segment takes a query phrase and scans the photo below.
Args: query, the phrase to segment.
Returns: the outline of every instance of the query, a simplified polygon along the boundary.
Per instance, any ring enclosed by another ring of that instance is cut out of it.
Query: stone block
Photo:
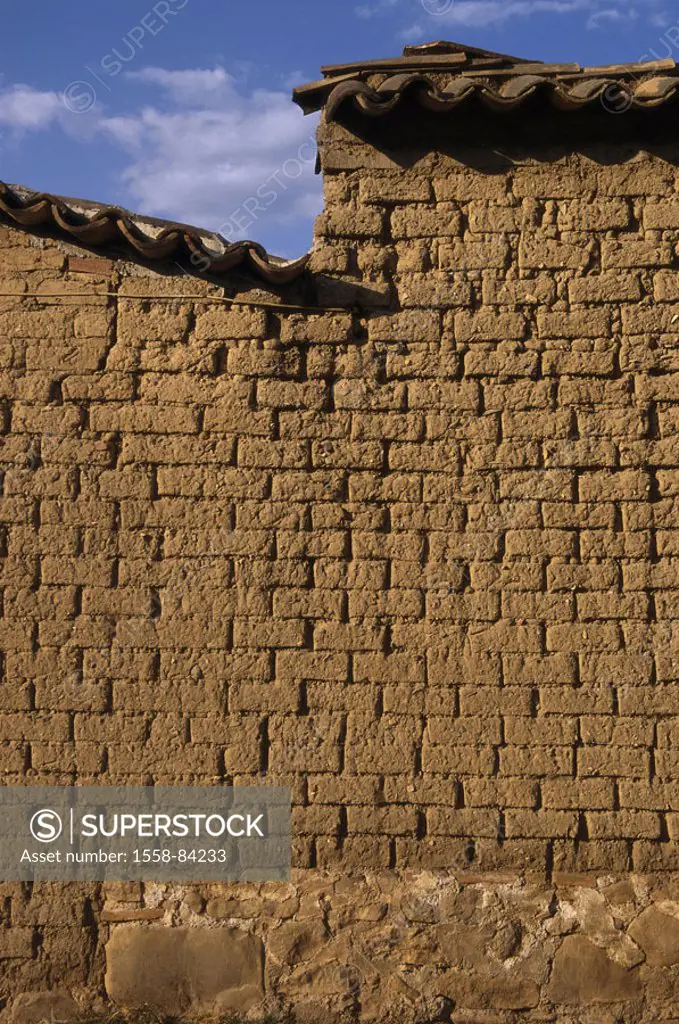
[[[146,1007],[156,1013],[175,1016],[184,1014],[221,1016],[230,1012],[244,1013],[261,1003],[264,997],[263,978],[263,947],[261,939],[245,932],[229,928],[200,929],[139,927],[123,925],[114,929],[106,946],[106,991],[111,1001],[128,1010],[139,1010]]]

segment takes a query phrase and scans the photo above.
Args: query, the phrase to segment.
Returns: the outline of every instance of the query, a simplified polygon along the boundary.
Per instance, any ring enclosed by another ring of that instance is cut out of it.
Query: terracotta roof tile
[[[43,227],[54,230],[68,239],[98,249],[122,245],[147,260],[158,261],[173,258],[188,258],[196,268],[218,275],[235,270],[250,272],[272,285],[284,285],[298,279],[308,264],[308,255],[289,263],[270,256],[261,245],[251,241],[229,244],[218,235],[189,225],[133,214],[119,207],[96,204],[88,201],[35,192],[20,186],[11,186],[0,181],[0,214],[14,223],[27,227]]]
[[[464,46],[458,43],[437,42],[418,47],[405,47],[403,57],[360,64],[338,65],[324,68],[325,79],[295,89],[294,98],[306,113],[324,109],[327,120],[333,120],[345,105],[351,105],[368,118],[383,116],[396,109],[406,94],[427,109],[440,112],[450,112],[474,99],[496,112],[516,109],[538,92],[546,95],[555,107],[562,110],[577,110],[604,99],[619,111],[630,109],[650,109],[675,100],[679,91],[679,66],[671,59],[652,62],[584,68],[577,64],[548,64]]]

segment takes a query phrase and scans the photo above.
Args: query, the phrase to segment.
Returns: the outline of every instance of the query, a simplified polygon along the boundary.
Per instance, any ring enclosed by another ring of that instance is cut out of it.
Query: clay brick
[[[595,379],[586,381],[560,381],[558,387],[559,404],[564,407],[593,406],[610,406],[618,409],[622,406],[631,404],[630,395],[630,385],[628,380],[614,381],[599,381]]]
[[[619,746],[645,746],[650,748],[653,744],[653,723],[633,718],[619,718],[615,720],[602,716],[586,716],[580,719],[580,729],[583,742],[587,744],[597,744]],[[659,742],[658,746],[664,745]]]
[[[537,274],[530,278],[514,280],[508,280],[502,275],[497,276],[486,271],[483,277],[483,302],[489,305],[524,305],[528,306],[551,305],[556,297],[556,284],[549,274]]]
[[[572,556],[575,551],[575,537],[573,533],[563,530],[509,530],[505,537],[505,548],[506,556],[510,558],[537,557],[547,559]]]
[[[356,681],[393,682],[424,682],[425,676],[425,667],[423,658],[395,652],[387,656],[379,653],[361,654],[354,655],[354,665],[353,676]]]
[[[433,181],[435,195],[438,202],[454,200],[461,202],[472,200],[503,201],[511,190],[507,173],[479,174],[468,170],[464,173],[448,172],[445,177],[435,177]]]
[[[510,255],[509,245],[503,240],[484,241],[478,238],[471,238],[465,237],[462,241],[443,242],[438,246],[439,270],[485,270],[489,268],[505,269]]]
[[[670,265],[672,261],[672,246],[668,243],[656,244],[652,242],[641,241],[634,239],[627,239],[623,241],[602,241],[602,267],[604,271],[617,268],[621,269],[666,266]]]
[[[118,406],[112,404],[92,408],[90,419],[91,428],[97,432],[116,431],[127,431],[131,433],[167,434],[194,433],[198,430],[198,413],[190,408],[144,405]]]
[[[596,178],[598,188],[603,195],[624,196],[657,196],[671,192],[674,176],[670,167],[663,161],[658,161],[658,166],[651,166],[647,160],[625,162],[620,166],[598,167]]]
[[[320,215],[316,222],[315,228],[316,234],[320,237],[377,238],[381,236],[383,224],[382,212],[367,205],[363,206],[356,205],[352,207],[331,209]]]
[[[488,776],[493,775],[496,755],[491,746],[473,747],[442,745],[435,745],[425,742],[422,752],[422,762],[424,770],[428,772],[458,775],[463,776]]]
[[[570,375],[587,377],[598,376],[604,377],[613,375],[615,371],[615,352],[600,352],[590,353],[546,351],[543,357],[543,372],[547,375],[559,377]]]
[[[311,500],[328,501],[341,498],[343,494],[345,481],[341,472],[315,470],[311,472],[283,472],[274,474],[272,482],[272,498],[276,501],[307,501]]]
[[[498,814],[489,810],[441,808],[436,807],[427,810],[427,831],[430,836],[456,836],[482,838],[495,838],[498,834]]]
[[[532,166],[523,168],[517,168],[513,176],[512,187],[514,194],[520,197],[550,198],[555,199],[578,197],[586,190],[585,183],[580,175],[570,170],[560,167],[557,174],[553,169],[545,170]]]
[[[653,200],[645,203],[643,209],[643,225],[646,230],[654,229],[663,230],[679,228],[679,204],[674,197],[670,199]]]
[[[433,745],[467,746],[471,747],[476,744],[499,745],[502,739],[500,718],[488,718],[476,719],[467,717],[452,719],[445,717],[429,716],[425,729],[425,740]]]
[[[592,776],[597,777],[614,777],[644,779],[648,777],[650,768],[650,754],[639,749],[629,748],[587,747],[578,751],[578,774],[584,777]]]
[[[552,748],[546,747],[534,748],[518,747],[502,747],[499,752],[499,763],[501,776],[544,777],[550,778],[562,776],[572,776],[574,767],[574,750],[569,747],[558,747]]]
[[[539,795],[539,783],[533,779],[526,780],[510,779],[466,779],[464,785],[465,807],[514,807],[535,808]]]
[[[472,201],[468,207],[469,228],[473,233],[491,233],[514,232],[520,228],[522,215],[520,208],[488,203],[479,201]]]
[[[677,329],[676,325],[679,320],[679,307],[673,306],[651,306],[638,305],[630,307],[625,307],[623,311],[623,328],[626,334],[643,334],[653,332],[675,333]]]
[[[626,839],[648,839],[659,840],[661,836],[661,820],[659,815],[650,811],[587,811],[586,818],[588,834],[591,840],[628,838]]]
[[[543,337],[576,339],[587,338],[608,337],[610,329],[610,313],[606,310],[588,311],[567,313],[566,312],[538,313],[537,320],[539,336]]]
[[[630,225],[631,215],[630,205],[628,201],[623,199],[598,199],[592,202],[578,200],[558,203],[557,224],[561,231],[605,231],[617,229],[625,229]]]
[[[537,374],[539,359],[538,354],[534,352],[519,352],[510,348],[489,352],[476,347],[465,354],[464,365],[465,373],[471,377],[491,377],[496,376],[500,378],[525,377],[532,377]]]
[[[455,337],[458,342],[489,341],[497,340],[501,341],[523,338],[526,328],[526,323],[522,315],[516,314],[494,314],[486,312],[477,313],[458,313],[455,317]]]
[[[199,341],[226,340],[232,340],[254,338],[265,338],[267,334],[267,322],[266,313],[261,310],[238,310],[218,306],[199,312],[196,317],[196,336]]]
[[[518,810],[508,809],[506,813],[506,834],[509,839],[516,838],[575,838],[578,828],[578,815],[574,812],[545,809],[540,811]]]
[[[591,714],[595,713],[604,715],[613,713],[615,696],[612,687],[605,685],[584,688],[545,686],[540,689],[540,707],[544,714]]]
[[[650,485],[648,475],[642,471],[632,470],[624,470],[616,473],[606,472],[585,473],[580,477],[579,486],[581,500],[594,502],[601,501],[632,501],[647,500],[650,492]]]
[[[541,784],[541,793],[544,806],[548,809],[565,809],[612,810],[614,803],[614,786],[613,781],[605,779],[544,779]]]
[[[431,271],[426,274],[409,274],[401,279],[398,284],[398,294],[401,307],[428,307],[446,309],[462,306],[470,306],[472,302],[472,287],[470,283],[447,271],[435,272]]]
[[[440,319],[438,314],[432,311],[424,310],[408,310],[391,316],[373,316],[368,321],[368,336],[370,341],[387,341],[394,342],[398,341],[433,342],[438,343],[440,336]]]
[[[541,237],[533,234],[529,236],[522,236],[519,251],[519,268],[539,270],[548,269],[581,269],[587,266],[591,257],[591,246],[579,246],[565,242],[556,241],[547,237]],[[629,266],[642,265],[632,261]]]
[[[264,380],[258,382],[257,389],[257,401],[262,409],[271,408],[305,408],[322,409],[327,403],[327,386],[320,382],[299,383],[286,381]]]
[[[622,643],[619,628],[613,623],[596,623],[580,623],[552,625],[548,626],[546,636],[546,644],[548,650],[571,652],[584,651],[615,651],[620,649]]]
[[[320,622],[314,632],[314,639],[316,647],[319,651],[326,650],[362,650],[367,651],[380,650],[382,646],[382,632],[379,628],[366,625],[343,624],[334,622]]]
[[[662,270],[654,275],[654,296],[655,300],[660,302],[671,301],[679,301],[679,276],[676,271],[666,270]]]
[[[389,174],[376,174],[360,178],[359,184],[359,193],[361,202],[368,204],[398,204],[408,202],[417,203],[428,202],[431,198],[432,187],[429,178],[425,176],[413,178],[408,176]]]
[[[32,927],[19,927],[15,927],[3,929],[0,938],[0,960],[27,960],[32,959],[36,934]]]
[[[400,383],[390,383],[382,384],[371,381],[363,381],[351,379],[345,379],[336,383],[333,388],[333,396],[335,407],[339,409],[367,411],[365,410],[383,411],[403,409],[405,402],[405,385]]]
[[[393,836],[408,835],[415,835],[417,830],[417,815],[413,809],[401,807],[351,807],[347,807],[347,829],[350,836],[361,833]]]
[[[408,402],[411,409],[427,409],[444,407],[450,409],[474,412],[478,411],[479,395],[479,385],[473,381],[455,382],[444,381],[440,382],[411,381],[408,385]]]
[[[570,303],[596,303],[637,301],[642,298],[642,288],[638,275],[626,275],[608,272],[575,279],[569,282],[568,289]]]
[[[427,445],[419,444],[400,444],[396,442],[391,445],[389,452],[389,469],[411,471],[433,471],[458,473],[460,452],[456,444],[436,443]]]
[[[0,740],[7,740],[11,741],[22,740],[39,743],[44,742],[64,742],[68,740],[70,731],[69,718],[68,714],[48,712],[50,713],[0,713]]]
[[[334,344],[349,340],[352,333],[352,317],[348,314],[334,314],[321,316],[306,316],[290,315],[282,319],[281,326],[280,341],[285,344],[300,342],[319,344]]]
[[[504,439],[525,438],[543,438],[552,441],[558,438],[565,439],[569,437],[571,429],[571,413],[567,410],[559,410],[555,412],[541,410],[537,412],[504,412],[502,416],[502,433]]]
[[[576,743],[577,738],[577,724],[574,719],[555,717],[541,717],[537,719],[531,719],[507,717],[504,720],[505,736],[506,742],[511,745],[543,747],[565,746]]]
[[[357,712],[353,712],[348,715],[345,751],[345,759],[347,770],[353,773],[370,772],[379,772],[389,774],[399,774],[398,762],[408,764],[414,763],[415,752],[421,730],[419,719],[401,716],[386,715],[379,719]]]
[[[461,217],[457,208],[452,204],[439,203],[434,206],[415,204],[397,208],[392,211],[391,218],[391,231],[393,239],[408,239],[421,237],[432,238],[459,235],[461,226]]]

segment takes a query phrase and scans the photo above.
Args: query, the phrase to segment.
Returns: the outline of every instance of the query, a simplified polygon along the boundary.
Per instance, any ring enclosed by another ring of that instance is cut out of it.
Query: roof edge
[[[423,108],[446,113],[475,96],[493,110],[513,110],[539,90],[546,90],[556,107],[562,110],[576,110],[599,100],[617,113],[632,109],[650,109],[674,100],[679,92],[679,65],[671,59],[623,64],[585,67],[575,63],[544,63],[447,42],[436,42],[405,48],[404,57],[323,67],[325,78],[297,87],[292,98],[306,114],[325,109],[326,119],[332,120],[342,105],[351,101],[361,114],[371,117],[392,112],[406,92],[413,92]],[[615,89],[621,92],[619,101]]]
[[[272,286],[282,286],[297,280],[304,272],[310,258],[310,253],[294,261],[285,261],[269,254],[263,246],[250,240],[230,244],[216,233],[176,221],[164,220],[132,213],[124,208],[32,190],[22,185],[10,185],[0,180],[0,215],[20,227],[51,229],[69,241],[104,250],[116,244],[134,252],[145,260],[156,262],[173,258],[186,258],[197,272],[219,275],[235,270],[250,272]]]

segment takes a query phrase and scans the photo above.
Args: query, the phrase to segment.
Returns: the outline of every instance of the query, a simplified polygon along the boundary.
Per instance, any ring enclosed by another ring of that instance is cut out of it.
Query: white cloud
[[[411,16],[414,9],[424,9],[424,17],[420,10],[418,20],[407,29],[398,32],[398,38],[414,41],[422,38],[441,37],[444,27],[491,28],[502,25],[511,20],[525,19],[542,14],[560,16],[578,14],[585,16],[588,27],[596,28],[603,22],[636,20],[638,12],[631,8],[614,8],[609,0],[376,0],[371,4],[357,8],[356,13],[361,17],[373,17],[393,9],[399,4],[403,9],[407,8]],[[647,19],[653,24],[657,24],[657,12],[652,9],[663,0],[640,0],[643,7],[650,8]]]
[[[260,227],[289,222],[291,217],[321,210],[320,183],[314,175],[315,153],[314,136],[315,124],[292,104],[288,93],[259,89],[246,96],[225,69],[178,71],[150,68],[128,74],[127,78],[161,88],[159,101],[127,116],[102,118],[100,129],[129,156],[123,179],[132,206],[141,212],[175,218],[219,230],[234,240],[255,234]]]
[[[234,81],[224,68],[177,70],[171,71],[157,67],[147,67],[137,71],[130,71],[123,74],[129,80],[158,86],[167,91],[175,102],[188,105],[197,100],[204,102],[221,93],[226,85]]]
[[[567,14],[591,7],[591,0],[461,0],[445,12],[435,16],[437,24],[456,25],[471,27],[482,27],[499,24],[516,18],[529,17],[538,13]]]
[[[638,17],[636,10],[630,9],[623,11],[611,8],[605,8],[595,12],[588,18],[587,27],[591,29],[595,29],[610,24],[632,21],[636,21]]]
[[[373,2],[359,5],[355,8],[355,12],[358,17],[367,20],[395,9],[399,4],[401,0],[373,0]]]
[[[297,86],[303,84],[308,81],[308,76],[300,70],[296,70],[283,76],[282,80],[282,84],[286,89],[291,90]]]
[[[125,78],[139,87],[139,102],[131,112],[111,115],[98,103],[84,115],[71,112],[58,92],[42,92],[23,85],[0,88],[0,130],[7,127],[14,138],[26,131],[39,131],[56,124],[86,145],[100,145],[103,136],[123,155],[121,202],[138,212],[195,224],[221,232],[233,242],[249,236],[258,239],[298,220],[305,234],[309,219],[322,208],[320,179],[315,174],[315,118],[305,118],[286,92],[258,89],[248,93],[223,67],[174,71],[153,67],[126,73]],[[99,198],[95,184],[87,198]]]
[[[21,130],[42,130],[55,120],[64,110],[61,98],[56,92],[42,92],[25,85],[19,84],[0,90],[0,126]]]

